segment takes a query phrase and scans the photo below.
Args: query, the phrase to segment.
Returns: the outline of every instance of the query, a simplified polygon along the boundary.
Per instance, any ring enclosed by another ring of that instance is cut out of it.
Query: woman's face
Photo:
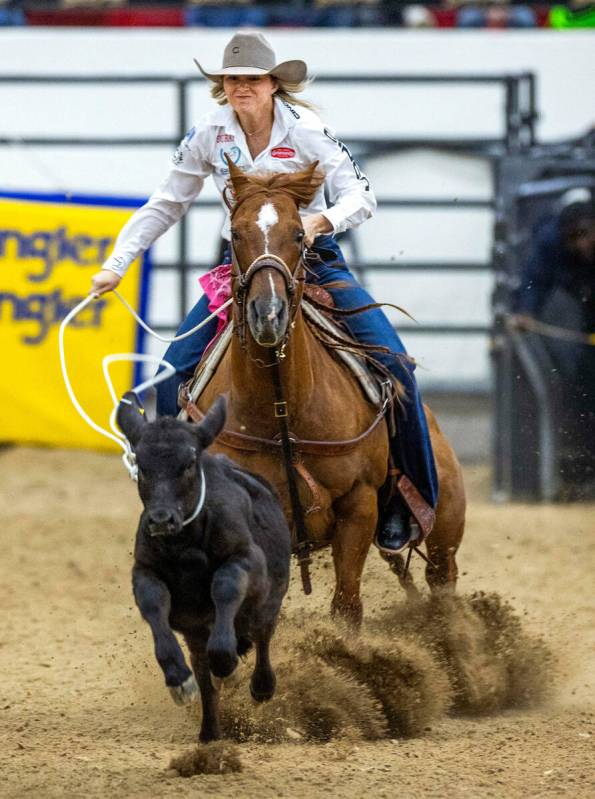
[[[225,75],[223,81],[223,88],[228,101],[236,113],[258,114],[270,108],[272,103],[272,96],[277,88],[277,81],[269,75]]]

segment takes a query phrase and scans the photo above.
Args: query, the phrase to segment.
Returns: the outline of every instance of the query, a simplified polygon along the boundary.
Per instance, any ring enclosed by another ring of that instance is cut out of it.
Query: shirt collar
[[[285,103],[280,98],[275,96],[274,99],[274,127],[277,126],[280,133],[284,134],[296,125],[296,120]],[[213,112],[208,124],[215,126],[223,126],[230,127],[239,124],[231,105],[227,104],[214,112]]]

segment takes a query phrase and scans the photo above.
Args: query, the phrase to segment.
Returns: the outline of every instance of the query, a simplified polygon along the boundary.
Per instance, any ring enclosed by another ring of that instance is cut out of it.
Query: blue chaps
[[[407,475],[432,507],[436,507],[438,496],[438,481],[427,423],[414,375],[415,364],[406,358],[406,349],[384,313],[379,309],[373,309],[347,318],[347,328],[359,343],[386,346],[390,353],[374,352],[373,356],[383,364],[403,385],[407,396],[397,414],[397,434],[391,446],[397,465]],[[322,261],[311,267],[316,276],[308,274],[307,281],[323,286],[338,281],[349,285],[328,288],[337,307],[347,309],[363,306],[374,302],[373,298],[359,285],[345,263],[341,250],[332,236],[317,236],[314,248]],[[164,356],[176,369],[176,374],[157,386],[157,411],[159,415],[177,415],[177,395],[180,384],[190,378],[206,347],[215,335],[218,320],[214,320],[188,338],[171,344]],[[178,334],[188,331],[209,315],[207,296],[203,296],[190,312],[178,330]],[[225,262],[229,262],[227,250]]]

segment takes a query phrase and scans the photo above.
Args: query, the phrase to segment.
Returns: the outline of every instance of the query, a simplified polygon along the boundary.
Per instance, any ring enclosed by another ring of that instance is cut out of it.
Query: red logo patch
[[[271,156],[275,158],[285,159],[292,158],[296,155],[296,151],[294,149],[287,147],[279,147],[271,150]]]

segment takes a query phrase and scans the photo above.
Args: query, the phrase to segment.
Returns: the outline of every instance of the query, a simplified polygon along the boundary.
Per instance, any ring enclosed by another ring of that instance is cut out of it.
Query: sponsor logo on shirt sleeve
[[[190,143],[196,132],[196,128],[192,127],[187,133],[179,146],[175,151],[172,157],[172,161],[175,166],[179,165],[184,162],[185,153],[190,151]]]
[[[300,114],[296,111],[294,107],[289,104],[286,100],[282,100],[282,103],[289,111],[295,119],[301,119]]]
[[[365,191],[370,191],[370,184],[368,179],[355,160],[347,146],[341,141],[333,135],[329,128],[325,127],[324,129],[324,133],[330,140],[336,144],[339,148],[349,159],[356,175],[357,179],[363,183]]]
[[[287,147],[278,147],[271,150],[271,156],[274,158],[282,159],[286,159],[295,158],[296,152],[293,148]]]

